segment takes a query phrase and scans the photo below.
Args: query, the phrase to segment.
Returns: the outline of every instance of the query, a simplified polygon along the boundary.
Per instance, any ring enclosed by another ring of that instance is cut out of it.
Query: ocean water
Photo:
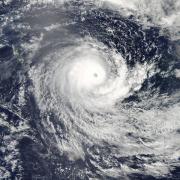
[[[97,1],[89,0],[34,1],[1,1],[0,6],[0,179],[45,179],[49,180],[76,179],[109,179],[131,180],[150,179],[180,179],[180,173],[180,97],[179,91],[180,85],[180,0],[161,0],[157,1],[135,0],[128,2],[124,0],[101,0]]]

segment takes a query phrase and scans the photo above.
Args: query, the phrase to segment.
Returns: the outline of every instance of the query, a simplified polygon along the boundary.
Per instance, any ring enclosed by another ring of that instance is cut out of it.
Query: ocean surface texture
[[[180,180],[180,175],[180,0],[0,0],[0,7],[0,180]]]

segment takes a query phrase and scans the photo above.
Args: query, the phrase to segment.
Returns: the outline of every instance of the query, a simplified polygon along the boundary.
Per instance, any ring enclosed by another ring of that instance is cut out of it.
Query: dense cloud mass
[[[179,21],[178,22],[180,4],[178,0],[168,1],[157,1],[151,0],[148,5],[144,0],[139,1],[133,0],[128,3],[123,0],[75,1],[48,1],[24,2],[2,1],[0,13],[1,32],[0,47],[0,131],[2,131],[0,149],[0,177],[7,178],[13,178],[32,179],[36,177],[52,179],[148,179],[179,178],[180,136],[180,106],[179,102],[180,74],[179,52],[180,48]]]

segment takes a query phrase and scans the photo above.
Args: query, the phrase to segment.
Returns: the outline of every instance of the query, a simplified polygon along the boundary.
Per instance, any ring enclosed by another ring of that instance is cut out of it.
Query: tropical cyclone
[[[92,112],[99,111],[111,111],[117,100],[122,100],[130,95],[133,91],[137,91],[140,87],[147,75],[148,68],[144,65],[133,68],[133,73],[132,71],[128,72],[128,68],[124,60],[121,55],[113,50],[110,50],[106,47],[100,43],[99,44],[95,41],[89,40],[90,41],[77,43],[78,47],[74,46],[69,49],[66,54],[63,54],[56,52],[56,55],[49,62],[47,73],[44,73],[45,76],[42,80],[44,88],[40,91],[46,91],[46,89],[50,89],[50,95],[59,97],[56,99],[63,99],[65,103],[70,103],[73,108],[81,107],[82,108]],[[58,105],[61,101],[56,101]],[[51,71],[48,73],[49,69]],[[51,67],[51,70],[48,68]],[[44,67],[45,69],[48,67]]]
[[[86,37],[83,39],[74,41],[75,45],[67,46],[64,50],[58,49],[49,53],[38,66],[34,66],[30,71],[30,75],[34,83],[35,93],[40,109],[45,112],[52,111],[63,121],[65,126],[68,131],[68,141],[57,138],[61,145],[60,149],[65,153],[68,153],[70,158],[84,158],[84,152],[82,144],[86,143],[90,144],[95,143],[102,143],[105,139],[109,144],[113,144],[119,146],[120,141],[123,141],[121,136],[124,130],[121,130],[121,134],[119,134],[119,128],[126,118],[122,121],[118,121],[124,116],[121,112],[119,103],[130,95],[139,90],[150,69],[151,65],[144,64],[142,65],[138,64],[130,70],[120,53],[116,52],[115,49],[110,49],[96,40]],[[87,134],[84,136],[81,134]]]
[[[166,132],[166,125],[161,123],[168,123],[170,118],[164,119],[164,110],[155,111],[152,107],[158,107],[161,102],[160,98],[164,98],[160,93],[162,86],[157,84],[162,69],[165,61],[168,50],[168,43],[164,37],[160,36],[157,28],[144,29],[138,24],[132,20],[128,20],[109,10],[92,8],[88,9],[85,13],[82,6],[82,12],[77,11],[73,12],[71,5],[68,12],[71,18],[71,11],[76,14],[74,21],[68,24],[63,28],[56,28],[51,32],[47,32],[33,60],[32,66],[29,71],[29,76],[33,84],[33,92],[41,114],[41,125],[39,129],[42,133],[45,140],[52,143],[58,150],[59,154],[73,161],[80,159],[86,162],[86,158],[90,160],[90,164],[98,169],[103,177],[106,170],[110,170],[112,161],[114,168],[117,160],[119,164],[119,169],[114,170],[117,175],[125,173],[130,174],[135,170],[128,165],[128,169],[124,168],[117,159],[127,157],[127,163],[131,163],[132,156],[141,156],[141,161],[146,154],[147,158],[143,165],[144,167],[149,166],[149,160],[153,159],[156,162],[161,164],[163,172],[158,173],[161,175],[168,173],[167,164],[163,162],[162,154],[167,152],[167,162],[172,161],[168,158],[172,153],[172,149],[165,152],[162,144],[162,140]],[[139,168],[137,172],[151,174],[148,169]],[[110,156],[107,162],[103,161],[97,161],[100,157],[104,158]],[[109,149],[109,153],[102,154],[104,149]],[[153,172],[157,171],[156,163],[153,167]],[[173,126],[171,131],[175,131],[178,126]],[[171,116],[174,106],[171,110],[167,109]],[[172,120],[177,124],[177,117]],[[104,170],[104,163],[109,167]],[[178,146],[173,143],[171,144],[167,143],[171,146]]]

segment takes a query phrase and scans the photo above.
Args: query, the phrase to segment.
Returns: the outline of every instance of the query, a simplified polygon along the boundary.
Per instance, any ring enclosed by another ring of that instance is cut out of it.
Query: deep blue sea
[[[134,0],[128,3],[123,0],[118,1],[114,0],[95,1],[91,0],[45,1],[1,0],[0,5],[0,179],[5,180],[119,180],[167,180],[180,179],[180,59],[180,0],[164,0],[158,2],[151,0],[148,5],[145,0],[140,1]]]

